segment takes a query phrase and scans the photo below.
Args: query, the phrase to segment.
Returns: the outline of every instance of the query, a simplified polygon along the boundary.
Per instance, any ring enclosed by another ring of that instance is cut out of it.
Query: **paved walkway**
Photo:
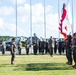
[[[22,49],[21,52],[21,54],[26,54],[26,50],[24,49]],[[29,54],[33,54],[33,49],[30,48],[29,50]],[[10,54],[10,51],[6,51],[5,54]],[[16,48],[16,54],[18,54],[18,50]],[[1,54],[2,54],[1,50],[0,53]]]

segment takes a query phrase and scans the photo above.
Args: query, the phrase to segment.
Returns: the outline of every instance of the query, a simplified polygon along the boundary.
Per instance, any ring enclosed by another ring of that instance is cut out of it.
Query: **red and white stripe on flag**
[[[63,4],[63,10],[62,15],[60,20],[59,27],[60,32],[64,37],[65,40],[67,37],[67,31],[68,19],[67,8],[65,4]]]

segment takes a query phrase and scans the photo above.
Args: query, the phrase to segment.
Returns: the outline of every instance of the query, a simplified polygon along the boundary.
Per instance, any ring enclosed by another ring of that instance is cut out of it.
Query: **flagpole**
[[[60,11],[59,6],[59,0],[58,1],[58,25],[59,27],[60,15],[59,9]],[[59,35],[58,35],[60,39],[60,32],[59,30],[58,34],[59,32]]]
[[[72,36],[74,32],[74,21],[73,17],[74,19],[73,12],[73,0],[72,1],[72,27],[71,25],[72,29]]]
[[[44,1],[44,37],[46,41],[46,19],[45,8],[45,0]]]
[[[32,8],[31,1],[33,0],[30,0],[30,29],[31,41],[31,46],[32,48]],[[31,48],[31,53],[32,53],[32,49]]]
[[[16,39],[17,37],[17,0],[16,1],[16,6],[15,4],[16,14]]]

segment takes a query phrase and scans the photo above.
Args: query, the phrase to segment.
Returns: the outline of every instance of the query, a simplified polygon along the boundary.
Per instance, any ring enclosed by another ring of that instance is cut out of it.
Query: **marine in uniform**
[[[53,48],[52,43],[53,43],[52,39],[52,35],[49,40],[48,47],[50,55],[53,56]]]
[[[74,33],[72,39],[72,44],[73,56],[74,61],[75,65],[74,63],[73,67],[76,68],[76,33]]]
[[[26,40],[25,43],[26,54],[28,55],[29,53],[29,48],[30,46],[28,40]]]
[[[6,46],[4,39],[2,39],[2,54],[4,55],[5,54]]]
[[[20,40],[19,39],[18,46],[18,50],[20,56],[21,54],[21,50],[22,44]]]
[[[15,54],[16,46],[15,42],[15,38],[12,38],[11,43],[11,64],[14,64]]]
[[[65,40],[66,46],[66,56],[68,61],[67,62],[68,65],[72,65],[72,56],[71,43],[71,35],[68,35],[66,41]]]

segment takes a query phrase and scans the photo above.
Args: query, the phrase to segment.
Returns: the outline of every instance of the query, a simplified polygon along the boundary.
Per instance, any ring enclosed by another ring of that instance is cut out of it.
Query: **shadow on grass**
[[[30,64],[24,65],[23,64],[15,66],[18,68],[14,69],[16,71],[20,70],[25,71],[35,71],[48,70],[73,70],[75,68],[72,68],[72,67],[62,63],[34,63]]]
[[[8,69],[9,67],[11,69],[13,66],[13,71],[36,71],[49,70],[75,70],[75,69],[71,67],[73,66],[70,66],[64,63],[33,63],[29,64],[17,64],[13,65],[7,64],[1,64],[0,67],[3,67]]]

